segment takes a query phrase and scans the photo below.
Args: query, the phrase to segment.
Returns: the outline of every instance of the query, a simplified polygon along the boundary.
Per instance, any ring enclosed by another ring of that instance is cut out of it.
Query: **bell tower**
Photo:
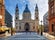
[[[14,19],[18,20],[19,18],[19,13],[18,4],[16,4],[15,16],[16,18]]]
[[[36,3],[35,12],[35,18],[37,21],[39,16],[37,15],[39,15],[38,11],[38,7]]]
[[[5,11],[4,0],[0,0],[0,26],[5,26],[5,20],[4,22],[5,18]]]
[[[19,13],[18,4],[16,4],[15,15],[15,24],[16,30],[18,28],[19,24],[20,23],[16,23],[19,21]]]
[[[39,20],[39,16],[38,7],[36,3],[35,12],[35,26],[36,24],[35,30],[38,31]]]

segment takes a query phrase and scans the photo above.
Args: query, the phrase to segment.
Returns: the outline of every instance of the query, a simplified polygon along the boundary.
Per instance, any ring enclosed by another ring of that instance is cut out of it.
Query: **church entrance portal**
[[[25,25],[25,31],[28,32],[30,28],[30,26],[27,22]]]

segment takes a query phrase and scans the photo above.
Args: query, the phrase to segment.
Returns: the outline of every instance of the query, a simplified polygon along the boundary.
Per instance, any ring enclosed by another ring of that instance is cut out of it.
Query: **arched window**
[[[54,6],[52,6],[51,9],[51,13],[53,16],[54,10]]]
[[[15,18],[18,19],[18,17]]]

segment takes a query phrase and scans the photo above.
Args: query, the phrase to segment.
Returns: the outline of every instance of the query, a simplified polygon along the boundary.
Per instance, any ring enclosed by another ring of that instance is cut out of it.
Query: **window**
[[[33,26],[33,29],[35,29],[35,26]]]
[[[15,18],[18,19],[18,17]]]
[[[0,3],[2,3],[2,0],[0,0]]]
[[[52,6],[51,9],[51,16],[54,12],[54,6]]]
[[[20,31],[21,30],[21,26],[19,26]]]
[[[17,23],[16,24],[17,26]]]
[[[54,9],[53,11],[54,7],[52,5],[52,15],[54,11]]]
[[[38,19],[38,17],[35,18]]]

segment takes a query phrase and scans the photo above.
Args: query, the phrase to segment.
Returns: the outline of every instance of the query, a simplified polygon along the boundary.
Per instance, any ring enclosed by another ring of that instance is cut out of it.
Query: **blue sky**
[[[15,10],[16,5],[18,2],[19,12],[20,16],[19,14],[20,18],[21,19],[22,19],[22,15],[25,8],[25,6],[27,3],[30,10],[32,15],[32,19],[35,17],[33,16],[35,13],[35,9],[36,3],[38,5],[39,13],[39,20],[43,20],[43,16],[48,10],[48,0],[33,0],[35,1],[31,0],[5,0],[5,7],[10,13],[13,17],[14,20]]]

